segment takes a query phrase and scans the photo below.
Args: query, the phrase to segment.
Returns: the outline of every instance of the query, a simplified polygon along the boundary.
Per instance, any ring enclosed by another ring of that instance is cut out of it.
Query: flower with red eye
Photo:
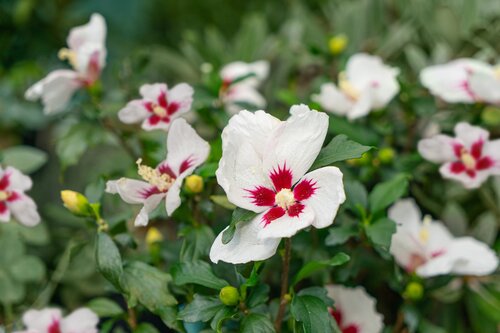
[[[99,332],[97,327],[99,320],[98,316],[94,312],[87,308],[81,308],[74,311],[66,317],[63,317],[61,311],[56,308],[46,308],[41,310],[30,310],[23,314],[23,322],[26,328],[26,331],[18,331],[13,333],[95,333]]]

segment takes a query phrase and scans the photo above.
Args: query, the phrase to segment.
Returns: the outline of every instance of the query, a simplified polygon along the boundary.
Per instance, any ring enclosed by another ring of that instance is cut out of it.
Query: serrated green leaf
[[[199,259],[202,257],[207,256],[215,238],[215,236],[211,228],[205,225],[199,225],[197,226],[189,226],[182,230],[182,235],[184,238],[181,248],[180,253],[180,261],[190,261]]]
[[[97,267],[99,271],[107,280],[113,284],[117,290],[121,290],[121,279],[123,272],[122,259],[117,246],[108,234],[104,232],[99,232],[97,235],[96,246],[96,250],[95,254]]]
[[[276,332],[270,318],[262,314],[255,313],[251,313],[243,318],[241,325],[240,331],[243,333],[269,333]]]
[[[215,276],[209,264],[200,260],[196,260],[191,262],[182,262],[177,264],[173,267],[171,271],[173,279],[176,285],[182,285],[191,283],[201,285],[210,288],[219,290],[228,285],[228,283],[224,280]]]
[[[396,231],[396,226],[395,222],[390,219],[386,218],[381,218],[373,223],[366,226],[366,233],[369,239],[375,244],[381,247],[385,250],[389,249],[391,242],[392,236]]]
[[[324,332],[333,332],[333,328],[331,324],[330,314],[325,303],[317,297],[309,295],[305,295],[301,296],[297,295],[292,299],[291,312],[295,320],[301,322],[303,330],[307,333]]]
[[[333,164],[333,163],[350,159],[360,158],[365,152],[369,151],[372,147],[362,145],[354,141],[348,139],[346,135],[341,134],[333,138],[329,144],[321,150],[318,156],[312,166],[311,170],[317,169],[326,166]]]
[[[93,299],[87,303],[87,307],[95,313],[100,317],[116,317],[124,314],[124,309],[119,305],[115,302],[107,298],[102,297]]]
[[[356,236],[359,232],[352,226],[337,226],[329,229],[329,234],[326,238],[324,243],[328,246],[334,246],[343,244],[347,241],[352,237]]]
[[[383,210],[407,193],[408,185],[408,179],[406,175],[400,174],[388,181],[379,184],[375,186],[373,190],[369,196],[369,203],[370,209],[373,214],[379,212]]]
[[[323,269],[327,267],[333,267],[341,265],[347,262],[351,258],[346,254],[342,252],[338,253],[332,258],[328,260],[316,261],[311,261],[302,267],[296,275],[293,281],[293,285],[297,284],[300,281],[310,276],[316,272]]]
[[[221,302],[218,297],[212,297],[196,294],[192,302],[190,303],[178,313],[178,319],[188,322],[196,322],[201,321],[206,322],[212,319],[217,313],[221,309],[225,307]]]

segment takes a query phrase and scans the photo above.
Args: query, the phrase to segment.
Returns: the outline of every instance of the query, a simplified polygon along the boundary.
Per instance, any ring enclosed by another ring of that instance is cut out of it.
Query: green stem
[[[278,312],[275,323],[275,328],[277,333],[280,333],[281,331],[282,322],[284,317],[286,306],[288,302],[287,296],[288,286],[288,279],[290,263],[291,255],[291,238],[285,238],[285,252],[283,258],[283,270],[281,280],[281,288],[280,303]]]

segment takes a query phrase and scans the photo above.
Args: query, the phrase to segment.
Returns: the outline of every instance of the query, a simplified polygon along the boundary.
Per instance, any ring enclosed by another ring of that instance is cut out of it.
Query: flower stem
[[[275,322],[275,328],[277,333],[280,333],[281,331],[282,322],[284,317],[286,306],[288,302],[286,295],[288,290],[288,280],[289,270],[291,255],[291,238],[285,238],[285,252],[283,258],[283,270],[281,280],[281,288],[280,303],[278,313]]]

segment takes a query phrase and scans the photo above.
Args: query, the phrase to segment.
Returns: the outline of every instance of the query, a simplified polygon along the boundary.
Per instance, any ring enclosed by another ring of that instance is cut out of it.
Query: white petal
[[[235,114],[244,108],[237,103],[248,104],[256,108],[264,108],[266,105],[266,101],[262,95],[254,88],[250,86],[246,85],[237,85],[229,90],[228,94],[224,98],[224,102],[228,104],[226,107],[229,114]]]
[[[22,224],[30,227],[39,224],[41,220],[37,210],[37,207],[34,201],[29,197],[25,195],[20,194],[19,198],[9,203],[9,207],[15,219]]]
[[[491,174],[491,171],[489,170],[476,171],[475,177],[471,177],[465,172],[457,173],[451,172],[451,163],[447,163],[442,165],[439,170],[443,178],[451,179],[455,180],[459,182],[467,189],[475,189],[480,187],[488,178]]]
[[[304,200],[302,203],[313,210],[315,216],[312,225],[317,228],[324,228],[332,224],[336,215],[340,205],[346,200],[343,183],[343,176],[340,170],[335,167],[324,167],[306,174],[302,179],[309,179],[316,183],[313,187],[316,187],[315,193],[308,199]]]
[[[335,301],[335,308],[342,313],[342,327],[353,325],[357,327],[359,332],[368,333],[380,333],[383,328],[383,316],[376,311],[376,300],[368,294],[363,287],[349,288],[340,285],[332,286],[331,285],[326,287],[329,297]]]
[[[484,143],[482,154],[483,152],[483,156],[488,156],[492,158],[496,161],[496,165],[499,166],[500,160],[500,139],[495,140],[489,141]]]
[[[500,79],[496,78],[494,70],[488,71],[477,71],[471,74],[469,80],[471,89],[476,96],[478,100],[493,104],[496,104],[500,102]]]
[[[18,170],[12,167],[7,167],[5,170],[5,174],[9,175],[9,184],[8,189],[10,190],[14,190],[21,191],[23,192],[28,190],[31,189],[32,185],[32,181],[30,177],[23,174]]]
[[[60,112],[64,110],[75,91],[80,88],[82,84],[79,79],[79,75],[77,72],[70,70],[55,70],[43,79],[36,83],[26,91],[25,96],[27,100],[35,101],[41,98],[44,105],[44,112],[48,114]]]
[[[9,207],[7,206],[3,212],[0,212],[0,222],[1,222],[5,223],[10,222],[11,218],[11,213]]]
[[[309,110],[306,112],[293,115],[286,121],[281,124],[273,133],[266,148],[268,150],[264,157],[263,162],[264,172],[268,175],[274,170],[285,165],[291,169],[293,177],[293,183],[299,180],[309,169],[318,155],[325,138],[328,126],[328,116],[324,113],[313,110]],[[306,108],[308,106],[300,106]]]
[[[193,101],[193,96],[194,92],[193,88],[189,85],[185,83],[182,83],[175,86],[168,92],[167,97],[168,103],[175,102],[179,103],[179,108],[174,115],[179,115],[187,112],[191,109],[191,105]]]
[[[446,135],[436,135],[436,136],[418,141],[418,151],[423,158],[432,162],[437,163],[441,163],[453,161],[457,159],[456,155],[455,157],[453,146],[456,140]]]
[[[42,310],[30,310],[23,314],[23,322],[26,327],[29,331],[44,332],[48,332],[48,327],[55,321],[60,321],[62,318],[62,314],[60,310],[55,308],[47,308]]]
[[[66,317],[61,321],[61,333],[98,333],[97,326],[99,320],[98,316],[88,308],[81,308],[76,310]]]
[[[171,186],[168,191],[166,197],[166,211],[169,216],[173,214],[174,212],[181,204],[180,192],[184,177],[180,178],[177,178]]]
[[[67,39],[67,43],[69,47],[73,50],[78,51],[83,46],[88,43],[93,43],[97,44],[104,45],[106,36],[106,24],[104,18],[99,13],[93,13],[88,24],[72,28]]]
[[[485,244],[471,237],[464,237],[454,240],[454,241],[449,248],[450,253],[456,257],[455,263],[452,269],[452,273],[464,275],[474,275],[479,276],[488,275],[494,272],[498,265],[498,258],[494,251]]]
[[[141,127],[145,130],[147,131],[158,130],[168,131],[172,123],[173,122],[169,122],[159,121],[159,122],[155,124],[151,124],[148,119],[145,119],[142,124]]]
[[[208,156],[210,149],[209,144],[199,136],[193,128],[189,125],[185,119],[179,118],[173,122],[168,133],[167,142],[167,157],[166,162],[172,169],[176,175],[179,175],[180,167],[184,161],[189,161],[189,168],[184,171],[184,175],[191,174],[195,168],[204,163]]]
[[[143,98],[152,101],[157,102],[158,98],[161,94],[162,93],[166,93],[168,92],[167,85],[163,83],[156,83],[152,84],[145,84],[140,87],[140,93]]]
[[[465,122],[460,122],[455,126],[454,130],[456,137],[460,139],[465,145],[468,149],[474,143],[481,140],[484,141],[488,141],[489,137],[489,132],[477,126],[473,126]]]
[[[133,100],[127,104],[124,108],[119,111],[118,116],[121,121],[128,124],[137,123],[142,121],[148,117],[150,112],[145,108],[142,100]]]
[[[399,228],[404,228],[413,231],[417,231],[420,227],[422,219],[421,211],[412,198],[398,200],[398,201],[388,209],[388,216],[391,220],[395,221]]]
[[[84,76],[92,82],[96,79],[98,75],[89,72],[91,62],[96,62],[99,72],[105,67],[105,63],[107,54],[107,51],[103,44],[94,43],[86,43],[79,47],[77,55],[77,61],[75,69],[82,75]]]
[[[266,260],[275,254],[281,240],[275,238],[262,240],[257,237],[258,233],[262,228],[261,222],[263,214],[260,214],[250,221],[238,223],[236,229],[235,233],[231,241],[227,244],[222,244],[222,239],[223,231],[218,235],[213,244],[210,251],[210,259],[215,263],[222,261],[234,264],[246,263],[252,261]]]
[[[157,194],[149,196],[148,198],[144,200],[144,205],[137,216],[136,217],[134,224],[136,226],[145,226],[148,224],[149,218],[149,214],[153,211],[153,209],[154,211],[164,197],[165,199],[165,194],[163,193],[159,193],[161,194]]]
[[[352,109],[348,111],[347,115],[348,119],[352,120],[360,118],[365,116],[368,115],[373,108],[372,102],[373,100],[372,96],[372,92],[369,90],[365,90],[357,101],[353,103]]]
[[[152,187],[149,183],[142,181],[132,179],[124,178],[120,178],[119,180],[113,181],[108,181],[106,185],[106,192],[113,194],[119,194],[122,199],[126,202],[130,204],[138,204],[143,203],[146,199],[147,195]]]
[[[275,238],[279,239],[291,237],[301,230],[311,226],[313,221],[314,221],[315,215],[314,211],[309,207],[305,206],[300,214],[296,217],[292,217],[285,213],[283,216],[270,222],[270,223],[264,226],[263,221],[261,225],[261,229],[258,234],[258,238],[262,239]]]
[[[239,61],[228,64],[222,68],[220,74],[223,79],[227,81],[232,81],[250,74],[254,74],[254,76],[249,77],[239,82],[235,85],[241,84],[249,85],[255,88],[264,80],[267,78],[269,70],[269,63],[266,61],[259,61],[252,63],[246,63]]]
[[[322,85],[320,89],[320,93],[312,96],[312,100],[320,104],[322,108],[326,111],[339,115],[343,115],[347,114],[349,110],[353,107],[352,101],[348,98],[332,83],[327,83]]]
[[[402,267],[406,269],[412,269],[412,264],[413,256],[417,255],[425,259],[425,250],[416,240],[414,235],[409,230],[402,228],[397,228],[397,232],[392,235],[390,250],[390,252],[394,257],[397,263]]]

